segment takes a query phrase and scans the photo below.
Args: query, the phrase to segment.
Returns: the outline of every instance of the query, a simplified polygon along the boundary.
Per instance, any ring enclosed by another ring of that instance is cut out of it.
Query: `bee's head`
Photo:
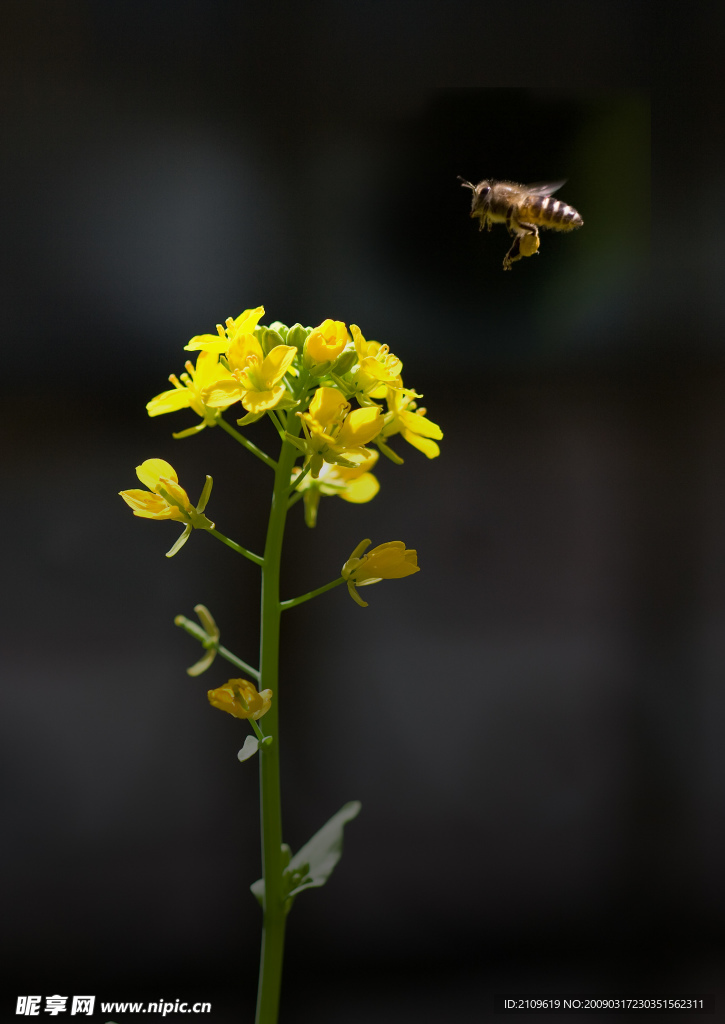
[[[471,216],[475,217],[486,205],[491,188],[491,181],[484,180],[475,185],[459,176],[459,179],[464,187],[470,188],[473,192],[471,208]]]

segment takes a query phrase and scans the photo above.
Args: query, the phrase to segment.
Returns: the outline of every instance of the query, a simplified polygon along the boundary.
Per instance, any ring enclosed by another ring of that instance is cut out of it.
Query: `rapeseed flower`
[[[359,365],[350,372],[349,377],[355,389],[370,398],[385,398],[386,388],[402,388],[402,361],[390,351],[388,346],[374,341],[366,341],[357,325],[351,323],[350,328]]]
[[[402,541],[388,542],[377,546],[367,553],[363,554],[372,541],[366,539],[357,546],[341,570],[341,575],[346,580],[349,594],[361,607],[368,607],[367,603],[362,600],[357,592],[357,587],[374,584],[384,579],[402,578],[420,570],[417,564],[417,552],[412,549],[407,549]]]
[[[252,309],[246,310],[235,319],[229,317],[226,321],[226,327],[216,324],[218,335],[205,334],[193,337],[185,347],[186,351],[205,351],[217,354],[226,354],[232,344],[245,335],[252,335],[265,311],[263,305]]]
[[[153,417],[189,407],[201,417],[202,422],[196,426],[174,434],[175,439],[199,432],[207,426],[214,426],[219,414],[218,407],[211,407],[206,400],[205,395],[209,388],[218,382],[232,379],[232,374],[219,361],[218,354],[212,351],[201,350],[197,358],[196,367],[188,360],[185,365],[187,371],[178,377],[172,373],[169,378],[175,387],[156,396],[148,402],[146,408],[149,416]]]
[[[387,397],[388,412],[384,415],[384,424],[380,437],[384,441],[398,433],[410,444],[422,452],[430,459],[440,455],[440,448],[433,439],[440,440],[444,436],[441,428],[425,417],[426,408],[418,409],[414,399],[422,397],[409,389],[397,389],[388,388]]]
[[[303,495],[306,523],[310,528],[316,525],[318,507],[322,496],[337,496],[350,503],[365,503],[373,499],[381,487],[377,479],[370,470],[378,460],[378,452],[374,451],[366,457],[353,457],[348,453],[348,461],[357,463],[354,468],[324,463],[316,479],[309,474],[300,481],[298,489]],[[302,471],[299,466],[293,470],[292,484]]]
[[[244,418],[244,422],[259,418],[271,409],[295,404],[282,381],[297,354],[296,346],[277,345],[265,356],[259,341],[250,333],[236,336],[225,356],[230,369],[226,376],[212,383],[204,390],[203,401],[211,408],[223,410],[239,400],[250,415]]]
[[[348,335],[346,326],[343,322],[326,319],[309,334],[304,344],[303,351],[305,363],[310,368],[314,366],[333,362],[342,352],[348,343]]]
[[[173,556],[188,539],[193,528],[213,530],[215,525],[203,513],[210,495],[213,481],[208,475],[198,504],[195,508],[184,489],[179,485],[177,473],[169,463],[162,459],[153,458],[145,461],[135,469],[140,482],[145,484],[148,490],[132,489],[119,492],[120,495],[138,517],[162,520],[169,519],[185,523],[186,527],[182,535],[167,554],[167,558]]]
[[[253,683],[242,678],[228,680],[227,684],[214,690],[209,690],[207,694],[209,702],[215,707],[228,713],[239,719],[252,719],[257,720],[269,710],[273,693],[269,688],[258,692]]]
[[[298,413],[302,421],[304,439],[293,437],[287,433],[287,438],[306,454],[306,463],[310,462],[312,478],[317,479],[324,462],[355,469],[360,459],[369,458],[371,453],[365,446],[381,432],[384,423],[381,409],[374,405],[350,411],[350,405],[337,388],[320,387],[316,391],[306,413]]]

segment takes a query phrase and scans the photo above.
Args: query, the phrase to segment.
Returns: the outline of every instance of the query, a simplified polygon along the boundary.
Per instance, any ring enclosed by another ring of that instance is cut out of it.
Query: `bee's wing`
[[[547,196],[551,195],[564,185],[567,179],[552,182],[535,183],[525,186],[526,191],[536,195]]]

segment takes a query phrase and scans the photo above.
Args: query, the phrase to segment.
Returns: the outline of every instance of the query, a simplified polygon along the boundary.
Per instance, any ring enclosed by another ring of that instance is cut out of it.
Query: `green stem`
[[[243,555],[257,565],[263,565],[264,559],[248,550],[225,536],[215,529],[211,529],[207,531],[235,551]]]
[[[283,601],[280,606],[283,611],[294,607],[340,585],[345,582],[342,576],[337,579],[323,586],[296,598]]]
[[[260,449],[235,429],[220,415],[216,422],[220,426],[231,436],[259,458],[267,465],[274,470],[276,470],[276,463]]]
[[[279,590],[282,545],[288,505],[288,493],[292,469],[298,450],[284,439],[277,466],[262,569],[260,670],[260,686],[273,690],[272,707],[259,722],[265,735],[274,739],[270,746],[260,745],[260,782],[262,853],[264,885],[264,920],[256,1017],[255,1024],[276,1024],[278,1017],[286,915],[282,887],[283,863],[278,729],[279,715],[279,645],[281,610]],[[298,433],[301,425],[300,417],[294,417],[290,431]]]

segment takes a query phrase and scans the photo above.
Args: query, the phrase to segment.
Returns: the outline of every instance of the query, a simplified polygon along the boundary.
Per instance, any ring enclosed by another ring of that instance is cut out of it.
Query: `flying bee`
[[[493,223],[505,223],[509,234],[514,236],[514,240],[503,261],[503,270],[510,270],[513,263],[523,257],[535,254],[539,248],[539,227],[568,232],[583,225],[583,219],[573,207],[550,197],[566,182],[562,181],[525,186],[506,181],[484,180],[475,185],[458,176],[463,185],[473,191],[470,217],[479,219],[479,231],[485,227],[490,231]]]

